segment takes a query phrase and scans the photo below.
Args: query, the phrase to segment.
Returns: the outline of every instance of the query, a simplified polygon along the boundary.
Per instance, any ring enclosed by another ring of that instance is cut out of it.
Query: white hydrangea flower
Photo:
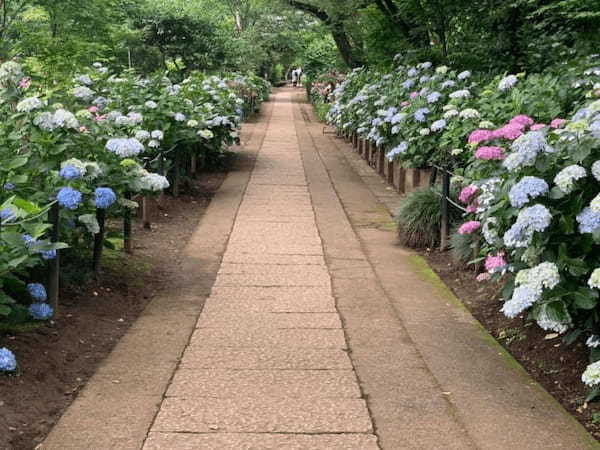
[[[541,290],[545,288],[551,289],[557,286],[560,282],[560,276],[558,268],[555,263],[547,262],[542,263],[529,269],[522,270],[517,273],[515,281],[517,285],[529,285],[537,290]]]
[[[499,82],[498,89],[501,91],[505,91],[510,89],[515,86],[518,81],[517,77],[514,75],[510,75],[506,77],[505,77]]]
[[[142,190],[154,192],[159,192],[163,190],[168,188],[170,185],[166,177],[158,174],[153,173],[149,173],[140,178],[140,185]]]
[[[152,130],[151,137],[154,139],[158,140],[162,140],[164,139],[164,135],[163,131],[159,130],[154,130],[153,132]]]
[[[86,214],[78,217],[79,222],[81,222],[86,228],[89,233],[94,234],[98,234],[100,231],[100,227],[95,214]]]
[[[600,213],[600,194],[599,194],[591,201],[590,205],[590,209],[594,212],[597,213]]]
[[[476,110],[471,108],[467,108],[460,112],[460,118],[465,119],[475,119],[480,117],[480,113]]]
[[[561,191],[567,194],[571,193],[574,187],[575,181],[585,177],[587,175],[586,170],[582,167],[578,165],[571,165],[566,167],[559,172],[554,179],[554,183],[556,184]]]
[[[468,71],[464,71],[458,74],[457,78],[460,80],[464,80],[470,77],[471,76],[471,72],[467,70]]]
[[[18,112],[30,112],[37,109],[41,108],[43,105],[42,101],[36,96],[32,97],[29,97],[22,100],[18,103],[16,108]]]
[[[64,168],[66,166],[71,166],[78,170],[78,171],[82,177],[86,175],[87,170],[86,163],[85,163],[80,160],[75,158],[71,158],[61,163],[61,168]]]
[[[149,139],[150,139],[151,136],[149,132],[145,130],[138,130],[135,135],[135,138],[139,140],[141,142],[143,142]]]
[[[75,97],[84,100],[91,100],[94,96],[94,91],[89,88],[85,86],[79,86],[74,88],[72,92]]]
[[[479,122],[479,128],[488,129],[494,128],[495,126],[493,122],[486,120]]]
[[[198,127],[199,123],[197,120],[190,120],[187,122],[187,126],[191,128],[195,128]]]
[[[157,140],[153,139],[148,143],[148,147],[153,148],[159,148],[160,146],[160,142]]]
[[[598,361],[588,365],[581,378],[583,383],[590,387],[593,387],[600,384],[600,361]]]
[[[177,112],[179,113],[175,113],[174,116],[173,115],[175,121],[182,122],[186,121],[186,117],[183,113]]]
[[[463,90],[458,90],[454,92],[453,92],[448,96],[452,99],[461,99],[470,97],[471,95],[470,91],[466,89],[461,89]]]
[[[122,158],[127,158],[132,156],[136,156],[144,151],[144,147],[142,143],[138,140],[134,138],[113,138],[108,141],[106,145],[106,149]]]
[[[600,347],[600,336],[596,335],[590,335],[586,341],[586,346],[590,348],[596,348]]]
[[[446,119],[450,119],[459,115],[459,111],[455,109],[448,109],[443,115],[444,118]]]
[[[150,109],[154,109],[158,108],[158,104],[154,101],[150,100],[145,103],[146,108]]]
[[[600,160],[594,162],[592,166],[591,171],[593,175],[596,180],[600,181]]]
[[[565,333],[569,329],[570,321],[565,323],[556,321],[550,318],[547,312],[545,307],[542,307],[539,312],[536,321],[538,325],[541,328],[547,331],[552,331],[556,332],[560,334]]]
[[[422,136],[426,136],[430,134],[431,130],[428,128],[423,128],[419,130],[419,134]]]
[[[592,273],[588,281],[588,286],[589,284],[590,288],[596,289],[600,289],[600,268],[596,268]]]
[[[89,75],[85,74],[86,75],[81,75],[77,77],[76,77],[75,81],[76,81],[82,84],[82,85],[89,86],[93,84],[93,82]]]
[[[213,138],[214,137],[214,133],[211,130],[203,129],[204,130],[200,130],[197,134],[201,137],[208,140]]]

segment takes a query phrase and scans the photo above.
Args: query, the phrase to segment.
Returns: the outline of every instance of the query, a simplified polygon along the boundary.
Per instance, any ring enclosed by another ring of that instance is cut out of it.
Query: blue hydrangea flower
[[[31,316],[34,320],[47,320],[51,318],[54,313],[53,308],[49,305],[45,303],[36,303],[31,304],[28,309]]]
[[[16,214],[9,208],[5,208],[0,211],[0,221],[7,223],[15,220],[16,218]]]
[[[24,234],[22,237],[23,240],[25,244],[28,248],[32,246],[35,242],[35,240],[32,236],[28,234]]]
[[[45,288],[42,284],[38,283],[31,283],[27,285],[27,289],[31,297],[35,300],[40,301],[38,302],[43,302],[47,300],[47,293]]]
[[[535,204],[537,205],[522,209],[518,216],[517,221],[529,229],[540,232],[545,230],[550,225],[552,218],[550,211],[544,206],[540,204]]]
[[[57,199],[60,205],[70,210],[74,210],[78,208],[82,201],[82,193],[70,187],[62,187],[57,195]]]
[[[509,301],[505,302],[501,310],[508,318],[514,318],[538,301],[541,296],[541,291],[534,288],[528,285],[518,286],[514,291],[512,297]]]
[[[14,190],[16,186],[12,183],[9,182],[5,183],[3,187],[5,191],[10,191]]]
[[[549,187],[546,181],[540,178],[531,176],[526,176],[511,188],[509,195],[510,202],[513,207],[520,208],[531,200],[547,193],[549,189]]]
[[[67,180],[72,180],[81,177],[81,173],[78,169],[71,165],[65,165],[61,170],[59,175]]]
[[[16,370],[17,366],[15,355],[11,351],[6,348],[0,348],[0,372],[12,372]]]
[[[432,123],[431,128],[431,130],[435,132],[440,131],[446,128],[447,124],[447,123],[443,118]]]
[[[600,214],[593,211],[591,208],[587,207],[575,218],[579,224],[579,229],[580,233],[592,233],[596,231],[600,226]]]
[[[427,96],[427,102],[431,104],[434,103],[436,103],[441,98],[441,94],[439,92],[435,91],[434,91]]]
[[[114,204],[117,199],[116,195],[112,189],[103,187],[95,189],[95,203],[96,207],[101,209],[105,209],[109,208],[113,204]]]
[[[426,119],[426,115],[429,114],[430,110],[429,109],[425,107],[426,108],[419,108],[419,109],[415,111],[414,116],[415,120],[419,122],[424,122]]]
[[[41,255],[44,260],[50,260],[55,259],[57,255],[57,251],[54,249],[50,250],[41,252]]]
[[[554,149],[548,145],[545,137],[543,133],[538,131],[531,131],[521,136],[515,140],[511,146],[513,152],[503,161],[503,166],[510,171],[513,171],[525,166],[533,166],[539,153],[550,153],[554,152]]]
[[[452,80],[447,80],[443,82],[441,86],[443,90],[444,89],[447,89],[455,86],[457,84]]]
[[[414,86],[416,80],[409,78],[402,83],[402,87],[406,90],[408,90]]]
[[[540,204],[525,208],[520,211],[515,224],[504,234],[503,239],[506,246],[510,248],[523,248],[528,246],[534,232],[542,232],[550,225],[552,218],[550,211],[544,206]]]

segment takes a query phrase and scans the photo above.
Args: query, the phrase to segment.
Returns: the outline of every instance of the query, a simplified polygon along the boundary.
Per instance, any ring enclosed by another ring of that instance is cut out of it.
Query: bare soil
[[[134,229],[134,256],[129,256],[117,251],[106,251],[101,275],[97,281],[92,279],[81,285],[64,286],[61,293],[60,313],[57,319],[44,326],[26,332],[0,334],[0,347],[7,346],[16,354],[19,364],[18,375],[0,378],[0,449],[20,450],[33,449],[40,443],[93,374],[99,365],[155,296],[169,290],[170,281],[175,279],[183,250],[214,194],[225,178],[226,173],[203,173],[188,186],[187,193],[176,199],[166,195],[153,209],[152,230],[146,230],[137,225]]]
[[[502,306],[500,289],[501,285],[492,281],[484,282],[477,282],[475,272],[454,262],[450,253],[442,253],[435,250],[422,252],[436,272],[479,321],[520,363],[531,375],[538,382],[572,414],[581,422],[596,439],[600,439],[600,403],[585,404],[587,388],[581,381],[581,375],[588,363],[588,352],[583,340],[579,339],[570,345],[563,344],[562,338],[543,330],[527,319],[526,315],[510,320],[499,312]]]

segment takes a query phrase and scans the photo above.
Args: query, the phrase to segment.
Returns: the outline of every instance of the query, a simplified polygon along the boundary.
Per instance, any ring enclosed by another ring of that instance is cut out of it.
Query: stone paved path
[[[40,448],[47,450],[301,450],[505,449],[574,450],[598,448],[598,443],[512,360],[414,253],[397,245],[394,228],[385,205],[397,204],[399,198],[340,140],[323,134],[308,105],[299,103],[300,90],[280,89],[264,107],[260,120],[244,126],[244,145],[236,166],[217,193],[187,247],[178,279],[152,302],[82,391]]]
[[[293,122],[293,106],[288,95],[277,96],[277,104],[234,225],[215,284],[157,416],[145,445],[145,449],[247,448],[268,449],[292,448],[377,449],[372,423],[346,350],[347,344],[332,294],[330,277],[324,258]]]

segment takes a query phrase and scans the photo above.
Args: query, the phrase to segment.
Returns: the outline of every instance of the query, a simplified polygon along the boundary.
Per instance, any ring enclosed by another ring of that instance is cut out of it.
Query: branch
[[[317,18],[322,21],[327,25],[331,25],[333,22],[332,18],[323,10],[314,5],[303,3],[299,1],[295,0],[287,0],[287,3],[291,6],[297,9],[305,12]]]

